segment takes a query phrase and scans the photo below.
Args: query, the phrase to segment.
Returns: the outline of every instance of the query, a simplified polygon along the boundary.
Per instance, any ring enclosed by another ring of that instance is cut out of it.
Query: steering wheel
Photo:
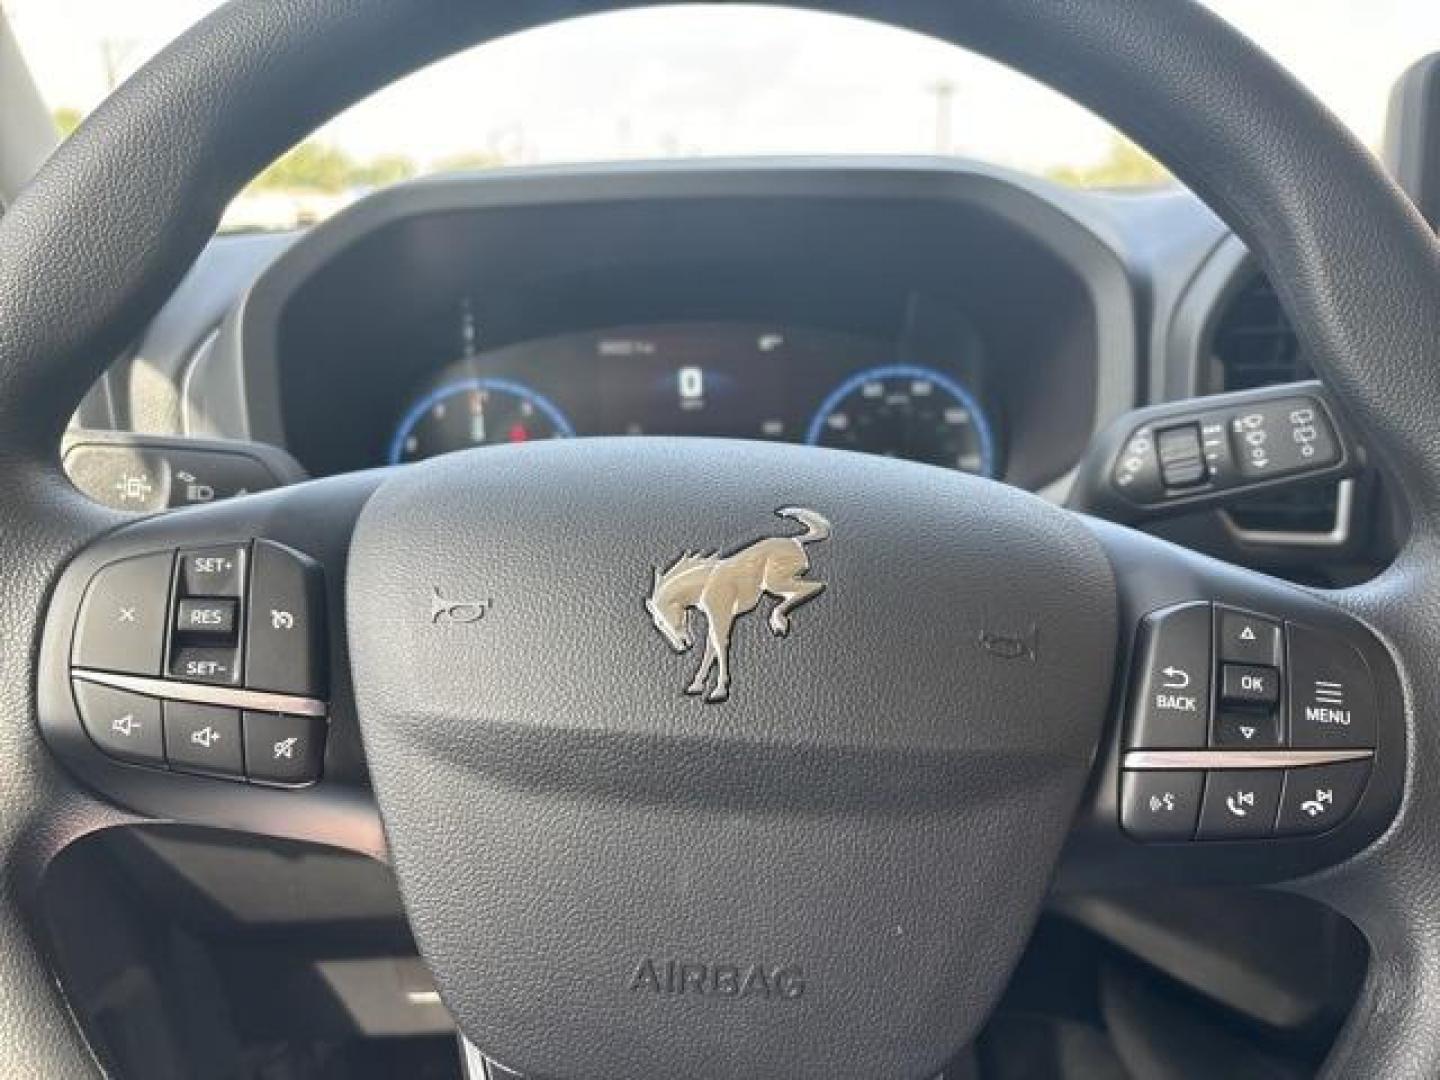
[[[601,0],[534,3],[458,0],[238,0],[196,25],[123,86],[56,153],[0,223],[0,603],[6,635],[0,658],[0,858],[0,1066],[8,1075],[85,1075],[97,1066],[48,971],[35,911],[36,885],[51,857],[89,831],[155,818],[336,842],[392,860],[421,951],[462,1031],[498,1063],[532,1077],[931,1076],[978,1028],[1008,979],[1055,874],[1123,883],[1275,882],[1322,900],[1361,927],[1373,952],[1366,986],[1327,1068],[1338,1075],[1432,1076],[1440,1069],[1431,1005],[1440,995],[1440,732],[1440,604],[1440,266],[1435,239],[1368,154],[1300,87],[1221,21],[1183,0],[860,0],[812,5],[909,27],[1004,61],[1091,106],[1149,147],[1244,237],[1279,292],[1316,369],[1408,503],[1410,535],[1396,562],[1376,580],[1341,592],[1301,590],[1069,512],[1002,485],[913,465],[803,448],[703,440],[607,440],[482,450],[135,522],[96,507],[72,490],[55,459],[64,425],[84,390],[173,289],[240,185],[295,139],[361,96],[451,50],[545,21],[610,7]],[[1121,833],[1116,813],[1135,753],[1119,717],[1148,661],[1129,650],[1137,627],[1158,608],[1197,603],[1260,613],[1285,626],[1293,677],[1309,632],[1339,648],[1372,714],[1364,750],[1219,760],[1211,750],[1183,759],[1212,769],[1365,760],[1370,772],[1352,819],[1321,836],[1144,845]],[[84,686],[133,691],[167,709],[219,704],[359,728],[376,798],[323,782],[303,791],[233,783],[113,760],[87,737],[75,698]],[[176,555],[228,545],[253,563],[290,557],[302,610],[287,612],[323,654],[298,653],[298,688],[163,666],[173,601],[186,588]],[[129,590],[130,626],[106,628],[107,603]]]

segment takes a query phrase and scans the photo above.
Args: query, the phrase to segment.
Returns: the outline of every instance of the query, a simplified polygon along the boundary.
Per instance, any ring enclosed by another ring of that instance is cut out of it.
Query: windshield
[[[226,214],[224,229],[290,228],[323,218],[369,191],[416,175],[519,164],[744,155],[843,154],[929,154],[971,158],[1045,176],[1070,185],[1135,190],[1167,184],[1165,170],[1097,117],[1036,83],[979,57],[920,35],[850,18],[768,7],[736,5],[633,10],[557,23],[466,51],[389,87],[338,117],[259,176]],[[1440,4],[1427,0],[1209,0],[1208,5],[1262,45],[1312,88],[1370,147],[1379,147],[1389,88],[1411,62],[1440,47]],[[217,5],[213,0],[0,0],[61,129],[67,130],[155,51]]]

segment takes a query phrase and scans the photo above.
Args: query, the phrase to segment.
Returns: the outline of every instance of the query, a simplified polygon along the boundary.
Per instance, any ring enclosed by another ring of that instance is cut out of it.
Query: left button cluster
[[[149,554],[110,563],[95,573],[82,600],[71,655],[72,686],[82,726],[98,749],[118,760],[197,774],[289,786],[308,783],[319,777],[326,731],[322,581],[318,565],[299,553],[264,539],[200,549]],[[264,622],[255,620],[249,609],[258,605]]]

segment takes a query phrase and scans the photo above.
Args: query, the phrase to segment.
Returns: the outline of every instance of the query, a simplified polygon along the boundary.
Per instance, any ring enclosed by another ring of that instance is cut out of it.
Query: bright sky
[[[633,11],[557,24],[462,53],[387,89],[327,126],[325,137],[358,155],[404,152],[422,165],[455,153],[498,150],[511,160],[552,161],[671,155],[831,152],[933,152],[938,148],[935,84],[954,86],[951,150],[1031,170],[1094,161],[1109,149],[1109,132],[1097,119],[1028,80],[932,39],[847,19],[768,7],[724,6]],[[1290,67],[1374,147],[1379,144],[1388,92],[1401,71],[1426,52],[1440,50],[1440,0],[1207,0],[1215,8]],[[104,95],[113,77],[122,77],[170,38],[215,6],[214,0],[0,0],[52,105],[89,109]]]

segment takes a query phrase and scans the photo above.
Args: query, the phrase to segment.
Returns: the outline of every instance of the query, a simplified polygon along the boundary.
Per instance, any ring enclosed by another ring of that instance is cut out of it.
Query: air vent
[[[1314,373],[1303,356],[1296,336],[1268,280],[1257,274],[1229,298],[1219,315],[1212,337],[1213,384],[1219,390],[1238,391],[1312,378]],[[1310,543],[1335,542],[1340,533],[1337,515],[1339,500],[1337,486],[1331,483],[1274,495],[1260,495],[1234,507],[1230,513],[1235,525],[1254,540],[1275,543]]]
[[[1219,388],[1225,390],[1245,390],[1314,377],[1312,371],[1301,355],[1298,340],[1272,288],[1264,277],[1254,276],[1246,286],[1232,296],[1220,314],[1214,331],[1213,352],[1220,377]]]

